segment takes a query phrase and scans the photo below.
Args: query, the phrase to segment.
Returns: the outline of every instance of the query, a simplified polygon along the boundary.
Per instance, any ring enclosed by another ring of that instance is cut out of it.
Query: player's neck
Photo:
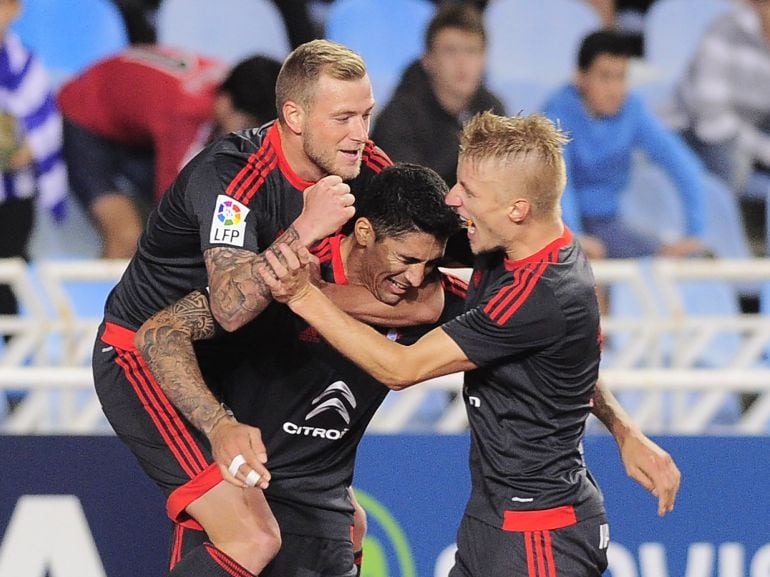
[[[340,242],[340,256],[344,272],[349,284],[362,284],[362,277],[363,265],[362,267],[364,249],[357,244],[353,235],[344,236]]]
[[[507,258],[514,261],[525,259],[539,252],[564,234],[564,225],[559,221],[545,223],[541,222],[523,225],[525,228],[519,230],[516,235],[511,237],[505,247],[505,250]]]

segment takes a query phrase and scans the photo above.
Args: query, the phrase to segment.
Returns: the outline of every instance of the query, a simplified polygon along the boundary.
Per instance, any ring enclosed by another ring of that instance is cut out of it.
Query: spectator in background
[[[578,56],[578,68],[574,83],[563,87],[547,101],[544,112],[569,133],[570,141],[565,150],[568,178],[562,201],[565,222],[580,238],[586,252],[593,258],[631,258],[651,255],[686,256],[705,250],[700,238],[705,228],[705,204],[702,186],[702,172],[696,157],[677,136],[665,128],[639,97],[628,92],[627,75],[629,57],[623,36],[613,32],[601,31],[589,35],[582,42]],[[686,230],[684,238],[671,244],[663,244],[660,239],[633,230],[619,217],[620,200],[629,183],[633,161],[633,153],[640,149],[668,173],[681,195],[686,218]]]
[[[292,50],[300,45],[315,39],[322,38],[321,26],[314,19],[309,4],[308,0],[274,0],[274,3],[281,13]]]
[[[72,191],[90,214],[104,240],[103,255],[107,258],[130,258],[143,227],[144,216],[171,183],[182,165],[217,135],[258,125],[276,116],[274,85],[281,63],[258,55],[237,64],[228,75],[224,64],[192,53],[155,46],[134,47],[96,64],[62,88],[59,99],[64,119],[64,151],[68,164]]]
[[[765,176],[770,184],[770,2],[766,0],[746,0],[720,18],[707,32],[685,76],[681,81],[674,99],[671,124],[683,131],[683,135],[711,171],[722,178],[739,195],[764,199],[769,187],[751,187],[752,183],[762,183],[762,178],[750,178],[755,171]]]
[[[582,0],[593,7],[597,11],[606,27],[609,28],[613,27],[615,22],[616,8],[618,2],[622,3],[623,0]],[[446,4],[452,2],[463,2],[467,4],[473,5],[483,11],[489,3],[488,0],[433,0],[438,4]],[[646,0],[636,0],[637,2],[641,1],[643,2]],[[629,0],[632,2],[635,0]]]
[[[0,5],[0,169],[3,175],[0,184],[0,258],[27,257],[27,249],[34,223],[36,197],[43,207],[51,210],[57,222],[63,217],[67,190],[66,170],[61,152],[62,138],[61,118],[57,110],[54,96],[42,64],[8,27],[20,14],[22,2],[18,0],[2,0]],[[0,285],[0,315],[15,314],[19,311],[16,298],[9,285]]]
[[[154,44],[157,40],[157,34],[155,17],[162,0],[113,0],[119,9],[124,20],[130,43],[133,44]]]
[[[407,68],[391,100],[374,121],[373,139],[385,149],[394,161],[414,162],[434,169],[451,186],[455,184],[459,145],[459,136],[463,123],[479,111],[491,110],[498,114],[504,114],[504,107],[500,100],[483,86],[486,49],[486,35],[481,14],[478,9],[468,4],[451,3],[440,7],[427,28],[424,55]],[[451,240],[447,250],[452,259],[468,264],[472,262],[466,236],[460,233]]]

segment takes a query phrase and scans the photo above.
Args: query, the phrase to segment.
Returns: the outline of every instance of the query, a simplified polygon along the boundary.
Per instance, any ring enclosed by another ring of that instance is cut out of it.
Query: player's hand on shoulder
[[[207,435],[211,443],[213,456],[225,480],[239,487],[258,487],[265,490],[268,486],[271,476],[266,466],[268,458],[266,448],[261,437],[261,432],[259,428],[240,423],[236,419],[226,418],[219,421]]]
[[[304,191],[304,205],[303,210],[299,217],[295,220],[294,225],[303,243],[307,246],[335,232],[353,216],[355,212],[354,203],[355,199],[348,184],[344,183],[340,177],[335,175],[328,175]]]

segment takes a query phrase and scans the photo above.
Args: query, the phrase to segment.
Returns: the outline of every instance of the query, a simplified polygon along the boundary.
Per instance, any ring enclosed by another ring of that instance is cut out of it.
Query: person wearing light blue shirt
[[[547,102],[543,112],[568,133],[570,140],[565,149],[568,179],[562,203],[564,222],[581,240],[587,253],[595,258],[631,258],[654,255],[685,256],[705,251],[702,241],[706,220],[702,168],[697,158],[676,134],[666,128],[637,95],[628,92],[627,73],[629,58],[626,43],[621,35],[608,31],[594,32],[584,39],[578,55],[578,69],[574,82],[560,89]],[[629,185],[636,151],[642,151],[666,172],[676,187],[681,198],[685,220],[684,237],[667,245],[658,237],[634,229],[621,219],[621,198]]]

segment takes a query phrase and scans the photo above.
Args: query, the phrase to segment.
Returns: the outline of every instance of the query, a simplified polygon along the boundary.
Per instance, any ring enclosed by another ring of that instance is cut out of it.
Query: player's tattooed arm
[[[208,435],[217,423],[229,415],[204,382],[193,348],[193,341],[211,338],[216,331],[207,296],[200,291],[194,291],[147,320],[135,335],[135,344],[156,380],[174,406],[199,430]]]
[[[147,320],[135,335],[135,344],[161,388],[172,403],[193,425],[206,435],[211,445],[212,455],[224,479],[238,487],[257,486],[267,489],[271,476],[266,467],[267,453],[258,428],[238,422],[230,411],[225,408],[206,385],[200,370],[193,347],[194,341],[210,338],[215,335],[215,322],[210,309],[208,296],[200,291],[194,291]],[[235,472],[231,470],[233,461],[238,455],[246,460]],[[258,475],[257,480],[249,480],[252,469]]]
[[[228,247],[214,247],[203,252],[208,274],[211,310],[218,323],[227,331],[234,331],[253,319],[263,311],[272,300],[270,291],[256,270],[260,266],[266,264],[264,253],[258,254],[245,250]],[[300,242],[300,237],[295,227],[291,225],[265,252],[270,251],[282,260],[284,258],[276,248],[281,243],[291,245]]]

